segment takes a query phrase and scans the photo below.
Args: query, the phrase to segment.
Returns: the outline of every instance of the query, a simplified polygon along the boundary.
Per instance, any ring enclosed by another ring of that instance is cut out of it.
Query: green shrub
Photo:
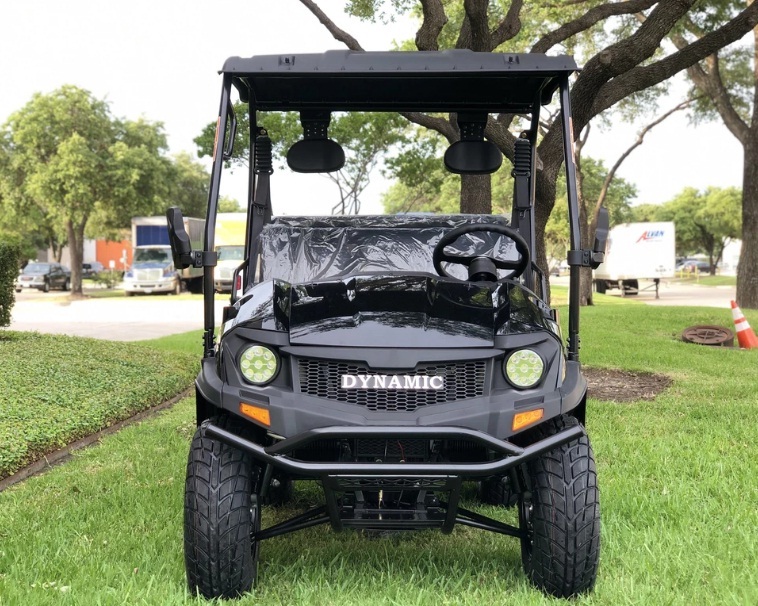
[[[10,244],[0,242],[0,327],[5,327],[10,325],[12,308],[15,302],[14,289],[15,282],[18,275],[18,264],[19,250],[17,246]]]
[[[104,286],[109,289],[113,288],[118,284],[123,281],[123,276],[124,272],[111,269],[107,269],[100,272],[93,276],[93,283]]]

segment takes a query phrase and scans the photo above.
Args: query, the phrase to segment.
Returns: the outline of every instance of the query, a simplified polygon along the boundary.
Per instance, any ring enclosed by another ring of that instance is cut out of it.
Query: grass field
[[[587,422],[598,465],[602,514],[602,545],[599,578],[595,591],[570,603],[579,604],[709,605],[758,603],[758,441],[754,424],[758,407],[757,352],[706,348],[682,343],[678,337],[684,327],[699,324],[731,325],[730,310],[650,307],[634,302],[606,304],[607,297],[598,296],[599,306],[582,310],[582,354],[585,365],[665,373],[674,379],[674,384],[654,401],[623,404],[590,400]],[[104,439],[99,446],[76,454],[71,461],[0,494],[0,604],[202,604],[185,589],[182,555],[182,493],[187,447],[194,429],[192,401],[186,400],[170,411]],[[259,585],[254,594],[238,600],[239,605],[258,604],[358,605],[559,604],[530,587],[521,570],[517,540],[460,527],[448,536],[430,532],[371,539],[352,532],[337,534],[320,527],[263,542]],[[320,500],[319,490],[309,483],[298,483],[293,509],[264,509],[264,527]],[[163,349],[186,346],[183,337],[158,340]],[[513,513],[479,506],[479,510],[511,521]],[[749,321],[756,327],[758,313],[746,312]],[[475,507],[471,490],[466,504]],[[197,332],[188,339],[195,345]]]
[[[700,274],[698,275],[687,274],[678,274],[676,281],[680,283],[693,284],[698,284],[704,286],[736,286],[736,276]]]
[[[199,365],[195,356],[182,352],[167,352],[132,343],[116,343],[97,340],[19,332],[3,331],[0,335],[0,358],[4,364],[0,377],[0,465],[0,479],[38,458],[79,438],[86,436],[173,396],[191,385]]]

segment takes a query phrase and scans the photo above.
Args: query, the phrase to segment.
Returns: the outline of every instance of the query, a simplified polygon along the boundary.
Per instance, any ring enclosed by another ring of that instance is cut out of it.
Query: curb
[[[128,417],[94,433],[84,437],[46,455],[0,481],[0,492],[35,475],[43,473],[54,466],[62,463],[69,459],[72,453],[90,446],[104,437],[117,432],[127,426],[141,421],[173,406],[182,399],[191,395],[194,388],[190,387],[170,399]]]

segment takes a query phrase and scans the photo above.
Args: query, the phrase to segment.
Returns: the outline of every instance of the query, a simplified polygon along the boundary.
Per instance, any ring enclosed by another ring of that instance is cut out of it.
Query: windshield
[[[166,264],[171,262],[170,249],[136,249],[134,256],[134,263],[161,263]]]
[[[240,245],[241,246],[221,246],[217,247],[218,261],[244,261],[244,246]]]
[[[26,266],[23,272],[25,274],[37,275],[42,274],[47,274],[50,270],[50,265],[45,263],[31,263]]]
[[[507,225],[505,217],[493,215],[401,215],[389,216],[278,217],[264,227],[261,237],[261,276],[263,280],[280,279],[294,284],[358,274],[408,272],[438,275],[433,264],[432,253],[441,236],[454,227],[473,222]],[[445,249],[452,254],[473,256],[488,255],[504,260],[514,260],[515,247],[509,237],[491,233],[477,232],[461,237]],[[448,271],[457,278],[465,279],[467,275],[465,266],[449,264]]]

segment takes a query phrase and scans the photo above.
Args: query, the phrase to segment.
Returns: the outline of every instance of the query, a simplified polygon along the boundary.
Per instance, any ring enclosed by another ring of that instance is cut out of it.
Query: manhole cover
[[[734,335],[732,331],[726,328],[719,326],[702,325],[698,326],[693,326],[685,329],[682,334],[682,340],[686,342],[704,345],[713,346],[732,347],[734,343]]]

